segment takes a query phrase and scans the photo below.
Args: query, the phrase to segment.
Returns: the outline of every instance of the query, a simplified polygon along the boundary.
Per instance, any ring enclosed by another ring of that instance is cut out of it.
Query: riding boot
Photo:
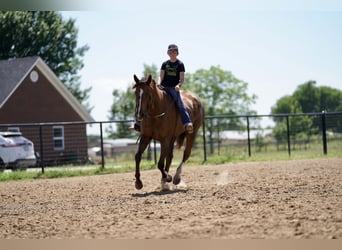
[[[186,131],[190,134],[194,133],[193,132],[193,124],[190,122],[188,123],[184,126]]]

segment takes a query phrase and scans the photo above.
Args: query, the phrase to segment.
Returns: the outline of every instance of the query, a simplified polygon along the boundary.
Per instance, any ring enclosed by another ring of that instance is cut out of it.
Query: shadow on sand
[[[185,189],[175,189],[171,190],[165,190],[155,191],[143,193],[138,193],[132,194],[132,197],[140,197],[138,198],[147,197],[153,195],[159,196],[162,195],[167,195],[177,193],[185,193],[189,190]]]

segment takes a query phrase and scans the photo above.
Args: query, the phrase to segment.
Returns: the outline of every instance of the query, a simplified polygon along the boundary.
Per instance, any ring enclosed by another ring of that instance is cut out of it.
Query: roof
[[[25,57],[27,58],[16,59],[4,60],[0,60],[0,77],[1,81],[0,102],[0,109],[7,100],[24,79],[27,73],[31,70],[38,59],[38,57]]]
[[[0,96],[0,109],[20,85],[23,81],[28,75],[34,67],[38,68],[55,88],[58,92],[69,104],[79,115],[84,121],[94,121],[94,120],[83,106],[79,102],[70,92],[58,78],[54,73],[42,59],[38,56],[32,57],[18,58],[6,60],[0,60],[0,83],[1,87]]]

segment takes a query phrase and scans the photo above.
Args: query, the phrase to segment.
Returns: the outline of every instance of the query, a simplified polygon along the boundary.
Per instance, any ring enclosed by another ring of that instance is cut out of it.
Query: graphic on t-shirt
[[[167,75],[172,76],[176,76],[177,74],[177,66],[175,67],[170,66],[172,65],[167,64],[166,66],[166,70],[165,70],[167,74]]]

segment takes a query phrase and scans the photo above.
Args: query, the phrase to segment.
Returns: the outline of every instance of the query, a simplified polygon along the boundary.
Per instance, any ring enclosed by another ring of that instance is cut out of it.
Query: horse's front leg
[[[158,164],[158,168],[160,171],[162,175],[161,182],[162,182],[162,186],[165,182],[171,182],[172,180],[172,176],[167,173],[169,172],[165,170],[165,160],[168,156],[169,158],[169,152],[170,148],[168,144],[166,146],[165,143],[161,143],[161,151],[160,158]]]
[[[168,154],[166,156],[166,162],[165,169],[166,173],[169,173],[169,169],[171,165],[173,157],[174,141],[176,140],[174,139],[169,143],[169,147]],[[172,181],[172,176],[169,176],[167,181],[170,182]]]
[[[163,182],[161,183],[170,182],[172,181],[172,177],[164,168],[165,157],[163,157],[161,156],[158,162],[158,168],[160,171],[162,175],[161,181]]]
[[[151,140],[151,138],[147,137],[141,137],[139,144],[138,150],[136,154],[135,155],[135,165],[136,163],[135,176],[136,180],[135,182],[135,186],[138,190],[143,188],[143,184],[140,178],[140,163],[142,155],[146,148],[149,144]]]

